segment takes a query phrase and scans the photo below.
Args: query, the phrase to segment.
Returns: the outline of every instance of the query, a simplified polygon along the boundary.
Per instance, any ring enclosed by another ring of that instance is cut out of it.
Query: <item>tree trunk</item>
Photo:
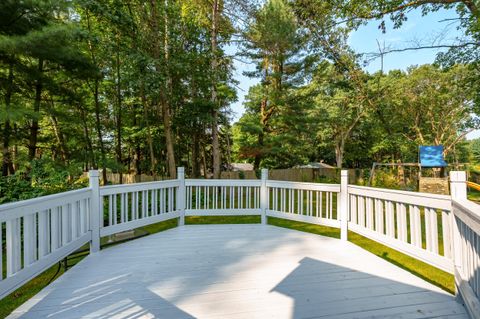
[[[55,136],[57,140],[58,145],[59,145],[61,157],[64,164],[65,165],[69,164],[68,163],[68,155],[67,148],[65,142],[64,136],[63,135],[60,131],[57,118],[53,115],[51,115],[50,118],[53,128]]]
[[[93,147],[88,128],[87,120],[85,111],[81,106],[80,108],[80,112],[83,124],[83,128],[85,139],[87,144],[87,148],[92,166],[96,167],[96,160],[95,162]]]
[[[205,145],[202,142],[202,157],[203,175],[205,176],[202,176],[206,179],[208,178],[207,165],[206,159],[207,157]]]
[[[106,160],[106,154],[102,134],[100,118],[100,112],[99,89],[99,79],[95,77],[93,94],[94,98],[95,114],[95,125],[98,139],[100,147],[102,167],[102,172],[103,184],[105,185],[109,182],[107,181]],[[89,39],[88,43],[91,55],[92,60],[94,65],[98,68],[96,57],[93,45]],[[87,10],[87,23],[89,32],[91,32],[91,27],[89,15]]]
[[[116,156],[117,164],[121,166],[122,164],[122,149],[121,145],[122,135],[121,133],[122,117],[121,118],[122,111],[121,84],[120,69],[119,43],[117,41],[116,65],[117,84],[116,87],[117,102],[116,131]],[[122,184],[123,182],[123,171],[120,167],[119,174],[119,183]]]
[[[140,175],[142,174],[141,167],[141,153],[140,142],[138,137],[135,137],[134,140],[135,146],[133,151],[134,171],[135,175]],[[135,106],[133,106],[133,127],[136,127],[140,125],[137,123],[137,119]]]
[[[159,106],[161,110],[164,129],[166,147],[167,167],[168,176],[171,178],[176,178],[176,168],[174,148],[174,141],[171,124],[171,111],[169,102],[171,86],[171,79],[169,71],[170,54],[169,51],[169,38],[168,34],[169,30],[168,7],[169,5],[168,0],[164,0],[165,9],[164,20],[165,27],[164,32],[164,64],[160,59],[161,46],[158,35],[159,33],[157,6],[157,0],[150,0],[151,12],[150,22],[152,30],[154,44],[152,42],[152,54],[155,61],[155,69],[157,73],[162,73],[162,68],[165,68],[165,74],[166,80],[164,84],[164,90],[160,90],[160,101]]]
[[[216,179],[220,178],[221,164],[221,155],[219,141],[219,127],[218,129],[219,108],[217,98],[217,87],[216,89],[217,81],[217,67],[218,63],[217,58],[217,50],[218,42],[217,44],[218,12],[218,7],[219,5],[218,0],[213,0],[212,9],[212,18],[211,41],[212,59],[211,64],[212,78],[211,97],[211,101],[213,106],[212,117],[212,142],[213,164],[213,178]]]
[[[100,115],[99,89],[99,83],[98,79],[95,79],[94,95],[95,113],[95,124],[97,133],[97,137],[99,142],[101,154],[102,169],[103,185],[107,185],[108,181],[107,180],[106,157],[105,147],[104,145],[101,128]]]
[[[35,89],[34,111],[34,115],[35,114],[30,127],[30,133],[28,147],[28,154],[29,160],[33,160],[35,158],[37,146],[38,137],[39,125],[38,119],[40,111],[41,97],[43,86],[41,77],[43,72],[43,59],[40,58],[38,61],[38,79],[36,80]]]
[[[147,129],[147,143],[149,148],[150,158],[150,173],[152,176],[156,176],[156,166],[157,162],[154,151],[153,145],[153,141],[149,120],[148,107],[148,103],[145,94],[144,85],[145,87],[144,79],[142,79],[141,86],[141,90],[140,95],[141,93],[141,99],[143,108],[145,125]]]
[[[261,161],[263,156],[264,138],[264,133],[262,129],[262,132],[259,133],[257,143],[258,141],[258,148],[255,154],[254,163],[254,169],[256,170],[260,168]]]
[[[8,115],[10,109],[11,99],[13,92],[13,60],[9,65],[8,77],[7,84],[7,88],[5,96],[6,113],[7,115],[5,122],[3,131],[3,135],[2,156],[3,156],[2,163],[2,176],[6,176],[14,173],[14,172],[10,150],[10,140],[12,129]]]
[[[167,159],[169,174],[170,178],[176,178],[176,166],[174,148],[174,142],[172,130],[171,125],[171,109],[170,105],[171,89],[172,89],[171,85],[172,81],[169,70],[170,62],[169,34],[169,28],[168,9],[169,5],[168,0],[165,0],[164,31],[164,49],[166,72],[166,90],[165,90],[168,94],[168,96],[163,95],[163,104],[162,111],[165,133],[166,142],[167,150]]]
[[[197,178],[200,176],[200,172],[199,161],[198,159],[200,154],[198,133],[195,132],[193,136],[192,155],[192,176],[193,178]]]
[[[343,138],[337,141],[336,140],[335,148],[336,164],[337,168],[342,168],[344,152],[344,146],[345,142]]]

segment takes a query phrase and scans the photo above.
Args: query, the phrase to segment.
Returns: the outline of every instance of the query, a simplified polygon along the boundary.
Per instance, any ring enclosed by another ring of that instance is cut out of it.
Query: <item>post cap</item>
[[[450,181],[453,182],[466,182],[466,172],[464,171],[450,171]]]
[[[341,170],[341,176],[348,176],[348,170]]]
[[[97,170],[89,170],[88,175],[90,178],[95,177],[99,177],[99,171]]]
[[[268,178],[268,169],[264,168],[262,169],[261,170],[261,177],[264,178]]]

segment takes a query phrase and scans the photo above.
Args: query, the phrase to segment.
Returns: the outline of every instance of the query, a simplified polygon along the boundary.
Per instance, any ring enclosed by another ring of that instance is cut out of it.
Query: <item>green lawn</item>
[[[480,203],[480,191],[474,189],[469,187],[467,190],[468,191],[467,196],[469,200],[474,201],[478,203]]]
[[[439,287],[450,293],[454,294],[454,276],[447,273],[371,240],[352,232],[349,232],[349,241],[386,260]],[[63,266],[56,275],[59,266],[55,265],[20,288],[0,301],[0,318],[4,318],[23,303],[32,297],[47,285],[52,278],[57,278],[64,273]],[[335,228],[328,227],[276,218],[268,218],[268,224],[277,226],[335,238],[340,238],[340,230]],[[189,225],[212,224],[253,224],[262,222],[260,216],[210,216],[206,217],[192,216],[186,218],[185,223]],[[137,231],[151,234],[172,228],[177,227],[178,223],[176,219],[174,219],[143,227]],[[74,259],[69,262],[70,266],[76,264],[86,256],[81,254],[79,257]],[[107,243],[105,237],[101,243]]]

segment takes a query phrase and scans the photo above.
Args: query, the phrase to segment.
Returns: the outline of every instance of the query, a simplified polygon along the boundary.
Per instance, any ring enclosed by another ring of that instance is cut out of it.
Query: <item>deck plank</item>
[[[253,318],[432,318],[439,317],[468,318],[463,306],[455,301],[454,297],[425,281],[350,243],[331,238],[263,225],[196,225],[176,228],[106,249],[86,258],[11,314],[10,318]]]

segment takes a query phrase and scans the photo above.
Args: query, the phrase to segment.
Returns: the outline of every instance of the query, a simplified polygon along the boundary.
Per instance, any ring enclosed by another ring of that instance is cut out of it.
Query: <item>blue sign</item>
[[[443,151],[444,149],[442,144],[437,146],[420,146],[419,151],[420,163],[421,167],[445,167],[448,165],[445,161],[443,155]]]

